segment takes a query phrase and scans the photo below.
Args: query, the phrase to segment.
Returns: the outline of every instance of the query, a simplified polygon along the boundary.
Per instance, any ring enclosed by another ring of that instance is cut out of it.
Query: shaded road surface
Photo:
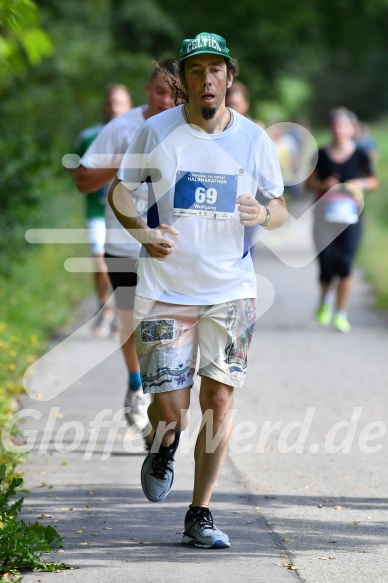
[[[199,419],[198,386],[194,386],[190,427],[184,434],[177,458],[175,486],[164,504],[150,504],[143,496],[138,475],[144,457],[141,440],[120,424],[119,413],[112,429],[94,421],[100,414],[108,423],[122,406],[125,389],[125,371],[117,340],[94,338],[87,323],[65,348],[40,367],[30,383],[33,398],[25,397],[21,407],[39,411],[40,419],[27,418],[22,429],[38,430],[25,472],[26,485],[32,490],[25,503],[25,518],[53,524],[65,538],[63,551],[49,556],[78,568],[57,574],[28,574],[23,581],[48,583],[66,580],[72,583],[111,582],[202,582],[246,580],[273,583],[304,581],[308,583],[388,582],[387,563],[388,476],[386,431],[388,396],[388,315],[373,310],[371,292],[357,271],[350,310],[353,331],[347,336],[315,326],[313,315],[318,297],[315,262],[299,268],[288,267],[260,242],[255,255],[256,272],[260,276],[263,306],[271,303],[271,287],[275,288],[273,305],[259,319],[250,355],[249,372],[245,387],[235,395],[235,432],[211,507],[218,526],[229,534],[232,544],[229,550],[207,551],[181,547],[183,520],[191,494],[193,471],[193,439]],[[289,256],[298,257],[311,244],[308,225],[301,228],[297,240],[279,236],[276,249],[286,249]],[[45,395],[62,384],[65,375],[97,357],[100,363],[52,399],[44,401]],[[94,304],[87,300],[76,314],[73,331],[89,320]]]

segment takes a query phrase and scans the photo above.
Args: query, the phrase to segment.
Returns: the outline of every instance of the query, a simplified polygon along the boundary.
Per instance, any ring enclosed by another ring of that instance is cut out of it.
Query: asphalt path
[[[24,468],[26,486],[31,490],[24,503],[24,518],[55,526],[64,538],[63,547],[46,558],[64,562],[74,568],[57,573],[27,573],[23,581],[50,583],[65,579],[71,582],[204,582],[246,580],[268,583],[303,581],[310,583],[388,583],[387,565],[388,475],[387,463],[388,349],[388,316],[373,308],[373,294],[357,269],[349,311],[352,330],[347,336],[315,324],[314,315],[318,299],[317,264],[312,260],[311,221],[292,224],[280,234],[266,233],[255,249],[255,264],[259,289],[259,317],[249,356],[249,370],[244,388],[235,392],[234,429],[227,458],[213,498],[212,510],[217,526],[229,534],[231,549],[205,551],[181,546],[184,515],[191,498],[193,475],[193,445],[199,420],[198,378],[193,389],[190,424],[182,439],[176,462],[176,482],[166,501],[157,505],[146,501],[140,486],[140,468],[145,455],[141,439],[127,428],[121,414],[126,387],[126,374],[117,338],[97,339],[90,330],[95,300],[89,298],[77,310],[70,328],[59,331],[46,358],[37,364],[34,374],[29,376],[28,393],[19,406],[26,449],[30,449]],[[304,206],[291,208],[296,218],[303,214]]]

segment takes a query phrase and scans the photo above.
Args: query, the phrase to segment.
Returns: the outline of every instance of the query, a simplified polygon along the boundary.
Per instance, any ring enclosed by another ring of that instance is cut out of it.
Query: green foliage
[[[93,290],[91,274],[70,273],[64,270],[63,264],[67,257],[87,256],[89,252],[87,245],[61,245],[30,245],[31,251],[23,259],[14,265],[8,277],[4,280],[0,289],[0,435],[7,420],[14,411],[17,398],[23,390],[21,380],[26,370],[44,351],[49,335],[70,319],[72,307]],[[50,182],[50,198],[46,196],[43,205],[43,214],[49,226],[81,228],[84,222],[84,212],[82,196],[76,190],[70,179],[60,181],[56,178]],[[22,461],[19,454],[10,452],[3,441],[0,445],[0,463],[10,464]]]
[[[0,560],[0,572],[14,572],[23,569],[30,569],[36,571],[56,571],[67,568],[65,564],[42,562],[42,555],[61,545],[62,539],[56,530],[49,525],[44,527],[37,522],[28,525],[18,517],[23,505],[24,497],[19,497],[12,503],[11,498],[18,496],[23,480],[19,478],[14,478],[6,485],[6,481],[5,465],[0,465],[0,547],[1,551]]]
[[[0,0],[0,89],[8,84],[12,76],[21,74],[25,72],[28,64],[35,65],[39,64],[43,58],[51,55],[53,51],[53,46],[49,37],[38,24],[39,19],[38,10],[33,0]]]
[[[279,120],[292,121],[297,118],[303,113],[305,116],[305,110],[311,96],[311,88],[309,84],[301,78],[284,76],[279,78],[277,82],[277,88],[278,98],[266,101],[260,100],[255,108],[254,116],[265,121],[267,126]]]
[[[32,0],[0,0],[0,89],[2,89],[2,114],[0,118],[0,158],[2,162],[2,171],[0,175],[0,204],[2,211],[0,218],[0,275],[7,275],[14,261],[26,251],[24,240],[25,224],[35,225],[38,217],[39,205],[42,198],[42,180],[46,172],[48,161],[42,145],[48,143],[39,140],[38,121],[32,113],[37,107],[29,93],[28,64],[37,65],[43,57],[52,54],[52,44],[45,32],[38,25],[38,9]]]
[[[106,24],[109,13],[109,3],[102,1],[96,3],[89,0],[84,3],[65,3],[57,1],[41,7],[42,21],[56,42],[56,54],[50,59],[46,59],[37,67],[28,70],[28,74],[10,79],[2,94],[2,114],[0,118],[0,158],[2,162],[2,172],[0,176],[0,204],[2,211],[0,218],[0,276],[8,276],[15,262],[23,258],[30,248],[24,240],[25,229],[42,226],[51,227],[44,207],[46,199],[53,196],[49,178],[65,171],[61,164],[62,155],[71,151],[77,135],[82,128],[97,123],[102,117],[101,105],[105,86],[110,82],[122,82],[131,86],[135,103],[144,102],[144,88],[151,69],[151,57],[147,55],[115,54],[112,47],[109,29]],[[85,22],[89,31],[88,39],[85,43]]]
[[[366,278],[372,285],[375,296],[375,306],[382,309],[388,310],[388,276],[387,239],[388,216],[386,208],[384,209],[385,215],[385,224],[375,216],[376,209],[381,205],[379,200],[370,201],[370,208],[365,211],[366,215],[365,226],[365,235],[363,245],[361,249],[359,260]]]
[[[214,0],[211,5],[204,0],[196,0],[195,10],[187,10],[187,4],[177,0],[117,0],[112,6],[110,22],[117,51],[147,52],[157,56],[162,52],[171,52],[176,55],[182,39],[206,30],[216,32],[226,37],[232,53],[241,63],[241,79],[249,87],[253,102],[278,102],[277,109],[288,115],[289,105],[282,90],[282,79],[292,77],[312,85],[310,110],[306,111],[306,100],[301,100],[296,114],[306,116],[309,112],[321,121],[328,108],[339,103],[346,103],[366,119],[377,118],[387,109],[385,71],[388,40],[383,24],[388,18],[388,3],[384,0],[358,0],[354,2],[331,0],[314,0],[297,3],[286,0],[271,2],[258,2],[254,0],[245,0],[227,5],[222,0]]]
[[[34,131],[27,131],[34,125],[27,115],[29,107],[25,107],[23,98],[18,104],[10,97],[3,102],[3,114],[0,118],[0,155],[3,170],[0,174],[0,203],[2,210],[0,217],[0,275],[8,274],[14,261],[26,251],[27,246],[24,240],[24,232],[27,225],[32,226],[37,225],[39,205],[44,196],[43,187],[43,180],[46,174],[45,164],[46,160],[44,152],[40,147],[38,138]]]
[[[388,96],[388,87],[386,81],[388,73],[388,48],[368,52],[363,59],[355,64],[349,53],[334,54],[322,56],[319,66],[308,75],[313,87],[314,91],[310,106],[310,112],[313,118],[322,123],[326,118],[328,109],[335,106],[343,105],[356,112],[359,117],[364,120],[374,120],[382,115],[387,110]]]
[[[310,111],[320,120],[330,106],[340,103],[350,106],[364,118],[371,118],[385,110],[388,98],[385,80],[387,41],[380,24],[388,14],[386,0],[359,0],[355,3],[314,0],[310,3],[296,3],[285,0],[270,2],[243,1],[226,7],[224,2],[214,0],[211,6],[204,0],[196,0],[196,11],[188,11],[185,4],[176,0],[119,0],[113,3],[108,0],[67,0],[38,0],[39,20],[56,44],[56,53],[36,67],[25,69],[25,76],[10,79],[2,95],[3,114],[0,119],[0,154],[5,170],[0,178],[0,205],[5,210],[0,219],[0,273],[7,273],[17,256],[23,256],[26,250],[22,235],[25,226],[39,225],[41,203],[45,196],[44,183],[47,174],[61,172],[61,155],[70,152],[79,130],[100,120],[103,89],[109,81],[129,84],[136,105],[145,101],[144,87],[149,75],[152,60],[164,54],[176,55],[182,39],[205,29],[219,32],[226,37],[231,51],[241,62],[241,79],[250,88],[252,108],[260,119],[268,111],[287,119],[290,115],[307,117]],[[37,32],[38,14],[36,6],[31,0],[0,0],[0,26],[5,42],[16,43],[19,54],[28,54],[31,62],[36,64],[42,42]],[[17,39],[18,33],[26,44],[25,49]]]
[[[367,277],[374,289],[376,297],[376,304],[378,308],[388,309],[388,255],[386,251],[388,244],[388,199],[387,195],[388,181],[388,142],[387,135],[388,123],[386,122],[372,127],[372,133],[378,143],[379,157],[377,164],[377,171],[380,182],[380,188],[375,192],[368,193],[366,197],[364,215],[365,213],[365,233],[360,255],[360,262]]]
[[[3,577],[0,577],[0,583],[21,583],[23,578],[21,578],[23,577],[18,575],[10,573],[5,573]]]
[[[154,0],[133,0],[131,3],[126,0],[116,0],[111,19],[113,33],[116,47],[120,49],[128,50],[132,52],[144,52],[158,56],[162,53],[170,52],[171,53],[181,40],[181,28],[178,24],[178,20],[160,6],[158,2]]]
[[[4,71],[5,42],[17,47],[18,61],[36,63],[38,53],[44,55],[39,34],[24,35],[25,31],[45,30],[55,43],[55,53],[34,67],[22,65],[24,75],[7,75],[7,82],[3,89],[0,122],[0,157],[2,161],[0,180],[0,276],[9,275],[16,261],[24,257],[30,248],[23,239],[26,228],[54,225],[54,220],[45,213],[46,198],[56,196],[51,192],[50,179],[64,172],[61,163],[62,156],[70,152],[79,130],[100,121],[103,92],[107,83],[120,82],[130,87],[135,105],[145,102],[145,86],[150,72],[152,60],[164,54],[176,56],[182,39],[204,30],[219,32],[226,37],[232,55],[240,59],[240,77],[251,92],[251,110],[257,118],[268,121],[274,116],[288,120],[295,117],[313,121],[311,117],[322,121],[329,107],[340,104],[349,106],[364,119],[372,119],[387,110],[388,98],[386,79],[388,40],[382,23],[388,18],[387,0],[328,1],[318,0],[301,3],[284,0],[261,2],[246,0],[226,6],[221,0],[215,0],[211,5],[203,0],[197,0],[194,10],[188,11],[186,4],[175,0],[83,0],[36,0],[0,0],[0,66]],[[27,41],[24,49],[18,34]],[[19,70],[17,64],[7,72]]]

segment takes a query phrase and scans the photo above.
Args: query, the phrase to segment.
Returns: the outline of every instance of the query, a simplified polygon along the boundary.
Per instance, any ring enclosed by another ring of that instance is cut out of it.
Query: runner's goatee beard
[[[203,119],[208,120],[213,119],[216,113],[216,109],[213,107],[205,107],[207,108],[202,108],[202,115]]]

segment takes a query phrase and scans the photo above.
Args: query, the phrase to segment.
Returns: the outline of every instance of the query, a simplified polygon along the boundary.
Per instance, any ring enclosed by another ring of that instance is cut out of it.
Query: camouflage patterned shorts
[[[193,306],[169,304],[136,296],[134,316],[136,347],[140,365],[144,393],[160,393],[191,386],[199,348],[200,356],[198,374],[217,380],[221,383],[240,388],[244,383],[247,367],[247,355],[256,320],[256,299],[241,299],[210,306]]]

